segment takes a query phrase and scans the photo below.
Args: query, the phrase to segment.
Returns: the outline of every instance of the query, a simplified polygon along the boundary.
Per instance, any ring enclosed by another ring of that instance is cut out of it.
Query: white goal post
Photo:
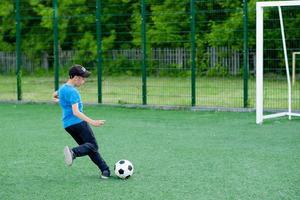
[[[281,7],[292,6],[300,6],[300,0],[295,0],[293,1],[279,1],[257,2],[256,5],[256,59],[257,57],[256,64],[257,69],[256,72],[256,123],[261,124],[265,118],[266,119],[287,116],[291,119],[291,116],[300,116],[300,114],[293,113],[291,107],[291,84],[287,53],[285,36],[283,20],[282,16]],[[263,35],[264,31],[263,26],[263,15],[265,7],[278,7],[282,40],[282,44],[283,46],[285,63],[287,79],[288,89],[288,100],[287,104],[288,110],[285,112],[276,113],[274,114],[264,115],[263,110],[263,40]]]

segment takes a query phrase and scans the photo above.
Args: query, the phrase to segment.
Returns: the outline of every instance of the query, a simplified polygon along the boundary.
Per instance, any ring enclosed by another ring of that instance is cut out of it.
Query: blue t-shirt
[[[72,105],[78,103],[78,107],[80,112],[83,112],[83,107],[80,94],[77,89],[73,86],[72,85],[64,84],[59,88],[58,93],[60,105],[62,109],[62,115],[63,127],[65,128],[72,125],[82,122],[82,120],[74,115],[72,109]]]

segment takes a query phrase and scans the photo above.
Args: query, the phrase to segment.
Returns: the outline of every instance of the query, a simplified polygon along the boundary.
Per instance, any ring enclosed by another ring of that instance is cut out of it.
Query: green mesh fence
[[[0,39],[0,101],[15,100],[20,94],[23,101],[50,101],[52,91],[68,79],[68,68],[75,63],[84,65],[93,74],[81,88],[83,100],[91,103],[153,105],[241,108],[255,108],[255,75],[256,71],[255,32],[255,1],[230,1],[198,0],[182,1],[160,0],[121,1],[103,0],[68,0],[64,1],[50,0],[4,0],[0,2],[5,11],[0,14],[3,33]],[[279,23],[278,12],[275,7],[265,11],[264,60],[264,107],[268,109],[281,109],[287,106],[287,87]],[[293,70],[292,65],[292,54],[299,51],[299,7],[283,8],[283,13],[291,75]],[[295,75],[293,89],[293,109],[299,109],[298,90],[300,55],[295,54]]]
[[[171,1],[159,2],[161,1],[153,1],[153,3],[147,3],[147,14],[146,12],[148,33],[147,35],[148,57],[147,73],[148,75],[147,89],[148,101],[149,104],[172,105],[191,105],[191,50],[190,7],[189,1],[179,1],[175,4]]]
[[[197,54],[198,58],[197,72],[200,76],[197,81],[197,105],[227,107],[243,107],[243,78],[242,74],[243,70],[243,15],[244,13],[243,6],[240,2],[230,3],[227,1],[205,1],[197,1],[197,28],[199,31]]]
[[[8,77],[9,74],[14,74],[15,72],[16,61],[15,44],[15,23],[16,19],[14,11],[14,7],[13,2],[9,4],[5,4],[5,12],[2,13],[1,18],[1,27],[0,25],[1,34],[0,39],[1,37],[0,60],[0,100],[15,100],[17,95],[16,88],[16,79],[13,77]],[[4,2],[0,3],[2,9],[2,5]]]
[[[38,1],[20,1],[19,5],[20,25],[20,30],[17,26],[17,32],[20,31],[20,43],[18,44],[20,49],[20,67],[21,81],[20,86],[22,93],[22,99],[26,101],[46,101],[50,99],[50,95],[54,84],[53,79],[44,78],[40,77],[47,73],[53,62],[53,45],[52,16],[53,10],[51,1],[40,1],[39,4],[34,3]],[[42,8],[44,12],[41,12]]]
[[[84,66],[93,73],[92,75],[80,89],[80,90],[85,91],[81,93],[83,101],[88,102],[97,102],[97,51],[96,28],[96,6],[95,1],[58,1],[58,23],[59,31],[58,29],[59,47],[59,75],[60,85],[67,81],[68,77],[68,69],[74,64],[80,64]]]
[[[141,104],[142,100],[141,59],[142,61],[141,42],[141,30],[140,26],[141,18],[141,7],[139,1],[133,1],[129,3],[123,2],[117,2],[101,1],[101,28],[102,32],[101,36],[102,46],[102,60],[103,58],[102,69],[103,78],[102,85],[102,96],[103,103],[116,104]]]

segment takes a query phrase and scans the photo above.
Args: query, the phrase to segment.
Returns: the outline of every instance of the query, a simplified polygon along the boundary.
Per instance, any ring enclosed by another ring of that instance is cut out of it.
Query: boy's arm
[[[52,96],[52,100],[57,103],[59,102],[59,98],[58,93],[56,90],[55,92],[53,92]]]
[[[78,107],[78,103],[76,103],[72,105],[72,110],[74,115],[84,121],[85,121],[90,124],[94,126],[98,127],[104,124],[105,122],[105,120],[94,120],[90,118],[83,113],[79,111]]]

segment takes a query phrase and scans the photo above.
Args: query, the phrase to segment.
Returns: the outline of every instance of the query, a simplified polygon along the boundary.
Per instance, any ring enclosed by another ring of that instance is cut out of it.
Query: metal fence
[[[216,66],[220,65],[229,69],[229,74],[234,75],[239,75],[242,68],[243,62],[243,55],[240,51],[226,47],[207,47],[206,55],[208,55],[208,68],[212,69]],[[164,68],[169,65],[174,65],[181,69],[185,69],[189,68],[189,64],[191,59],[190,49],[184,48],[151,48],[151,56],[150,60],[159,61],[156,67],[157,71]],[[51,63],[52,59],[47,52],[41,52],[37,64],[27,56],[24,53],[22,56],[22,69],[27,72],[32,74],[35,72],[35,68],[38,67],[49,70]],[[111,52],[112,60],[118,60],[124,58],[130,61],[139,60],[142,58],[142,53],[141,49],[113,49]],[[16,61],[16,52],[0,52],[0,59],[1,73],[6,74],[15,71]],[[69,67],[70,61],[75,60],[78,56],[79,52],[72,50],[65,50],[59,52],[59,63],[61,67]],[[252,57],[254,64],[255,62],[255,56]],[[97,66],[92,66],[93,69]],[[197,52],[196,55],[197,58]]]
[[[45,0],[16,0],[7,2],[7,12],[2,15],[3,38],[0,42],[0,82],[8,87],[0,86],[0,100],[49,101],[51,92],[59,87],[67,78],[67,69],[74,63],[82,64],[92,71],[93,75],[82,89],[84,101],[95,103],[112,104],[120,104],[190,106],[217,108],[254,108],[255,104],[255,1],[221,0],[158,1],[154,0],[127,1],[97,0],[89,1],[75,0],[71,1]],[[265,62],[266,97],[265,108],[280,109],[285,107],[286,91],[285,75],[283,71],[282,54],[278,32],[278,15],[272,9],[265,14],[266,35]],[[283,9],[286,26],[287,41],[291,63],[292,52],[300,51],[299,8]],[[295,110],[300,108],[297,85],[293,86],[295,95],[293,99]],[[296,76],[299,71],[299,56],[296,60]],[[10,74],[16,73],[16,78]]]

